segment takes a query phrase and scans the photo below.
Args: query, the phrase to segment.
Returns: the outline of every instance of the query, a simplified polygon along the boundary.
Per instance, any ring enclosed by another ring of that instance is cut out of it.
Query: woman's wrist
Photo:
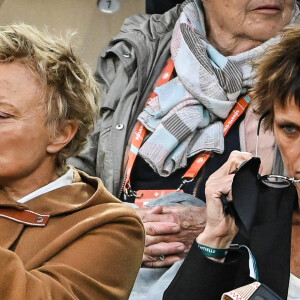
[[[228,236],[224,237],[215,236],[212,234],[208,234],[205,230],[196,238],[196,242],[199,244],[201,244],[212,248],[221,249],[225,249],[229,248],[232,242],[232,239],[229,237]]]
[[[227,255],[229,248],[222,249],[220,248],[214,248],[201,244],[197,243],[198,247],[202,253],[204,255],[209,258],[219,259],[223,259]]]
[[[198,245],[199,250],[209,259],[212,260],[219,262],[224,262],[227,253],[232,241],[229,237],[218,237],[208,233],[204,231],[196,238],[196,241]]]

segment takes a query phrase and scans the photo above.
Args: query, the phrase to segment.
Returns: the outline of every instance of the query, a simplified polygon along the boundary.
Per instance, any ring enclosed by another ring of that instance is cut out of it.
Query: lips
[[[276,4],[263,4],[265,5],[258,6],[253,9],[253,10],[258,11],[275,11],[273,12],[280,11],[282,9],[280,5]]]

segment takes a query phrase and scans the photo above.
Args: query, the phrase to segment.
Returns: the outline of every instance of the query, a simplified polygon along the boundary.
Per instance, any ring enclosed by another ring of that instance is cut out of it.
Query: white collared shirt
[[[19,203],[25,203],[43,194],[47,193],[51,191],[67,185],[71,185],[73,181],[74,175],[73,169],[70,167],[68,171],[66,173],[55,180],[44,186],[36,190],[22,198],[16,201]]]
[[[287,300],[300,300],[300,279],[291,273],[290,274],[290,279],[288,292],[288,296]]]

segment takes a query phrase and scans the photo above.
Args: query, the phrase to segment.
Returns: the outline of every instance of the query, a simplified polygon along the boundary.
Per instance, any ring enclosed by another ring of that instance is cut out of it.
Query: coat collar
[[[8,249],[12,249],[21,232],[26,224],[26,217],[23,216],[22,211],[29,210],[42,215],[49,215],[51,220],[51,218],[58,215],[71,213],[79,210],[83,208],[114,201],[120,202],[110,194],[104,187],[100,179],[98,178],[88,176],[86,173],[74,169],[74,179],[72,185],[62,187],[42,195],[31,200],[25,204],[21,204],[0,195],[0,229],[0,247]],[[30,225],[37,226],[41,225],[36,221],[39,216],[37,215],[36,219]],[[21,212],[22,217],[16,220],[13,217],[17,215]]]
[[[79,210],[85,207],[89,207],[98,204],[112,201],[112,197],[103,185],[101,180],[98,178],[92,177],[81,171],[74,169],[74,177],[72,185],[67,185],[37,197],[24,204],[18,203],[10,199],[8,199],[0,195],[0,208],[11,208],[19,210],[31,210],[39,214],[54,216]]]

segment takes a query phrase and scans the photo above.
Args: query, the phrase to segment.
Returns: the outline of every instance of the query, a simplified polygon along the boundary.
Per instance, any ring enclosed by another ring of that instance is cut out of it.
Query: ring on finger
[[[159,258],[159,260],[163,261],[165,258],[165,256],[164,255],[160,255]]]

